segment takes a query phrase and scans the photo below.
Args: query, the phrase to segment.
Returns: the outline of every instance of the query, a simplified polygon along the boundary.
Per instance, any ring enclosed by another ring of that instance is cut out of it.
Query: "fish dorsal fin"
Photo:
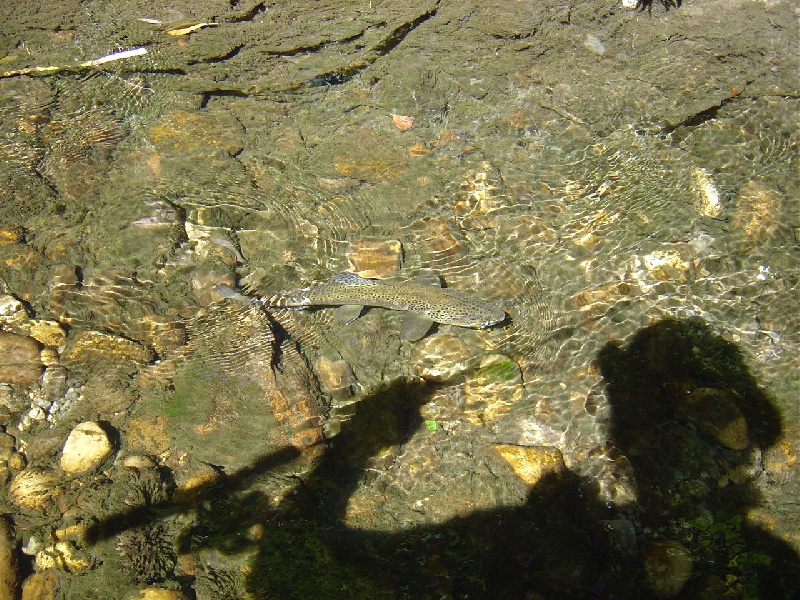
[[[368,279],[366,279],[348,271],[345,271],[335,275],[331,279],[331,283],[355,286],[361,286],[378,285],[379,281]]]
[[[425,337],[433,324],[433,320],[422,314],[409,311],[406,312],[401,322],[399,336],[401,340],[413,342],[417,341]]]
[[[438,287],[442,287],[441,279],[437,273],[430,269],[423,269],[413,278],[413,282],[423,285]]]
[[[359,318],[364,308],[362,305],[343,305],[335,308],[335,316],[336,320],[343,324],[347,324]]]

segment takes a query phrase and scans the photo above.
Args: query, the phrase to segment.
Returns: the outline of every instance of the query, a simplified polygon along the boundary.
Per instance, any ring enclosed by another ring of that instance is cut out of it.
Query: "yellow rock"
[[[528,484],[532,486],[537,484],[547,477],[552,475],[557,476],[564,472],[566,468],[560,451],[553,447],[535,447],[501,444],[490,447],[507,462],[518,476]]]
[[[402,260],[402,244],[397,240],[371,240],[361,239],[352,241],[346,253],[348,264],[348,270],[362,277],[369,278],[384,278],[397,274],[401,268]]]
[[[748,252],[765,243],[778,229],[782,221],[782,195],[777,191],[769,188],[758,182],[750,181],[743,185],[739,192],[735,211],[730,220],[731,229],[739,237],[739,251]]]
[[[82,363],[89,364],[107,362],[129,361],[143,365],[151,361],[153,357],[151,351],[139,344],[121,337],[95,331],[81,331],[69,340],[68,346],[62,355],[62,360],[66,363]]]
[[[8,489],[8,496],[12,503],[19,507],[23,507],[36,509],[44,506],[59,492],[55,485],[56,478],[51,472],[36,468],[27,468],[17,474],[12,480]]]
[[[91,567],[91,560],[85,556],[79,551],[74,543],[70,541],[60,541],[55,544],[44,549],[37,553],[35,559],[36,566],[38,570],[43,571],[49,569],[60,569],[72,573],[86,570]]]
[[[186,600],[186,596],[180,592],[175,590],[170,590],[153,587],[148,587],[137,591],[127,596],[125,600]]]
[[[692,167],[691,172],[691,177],[692,183],[691,188],[693,196],[693,206],[695,210],[699,215],[711,218],[718,218],[724,209],[718,190],[711,174],[708,170],[697,167]]]
[[[22,600],[54,600],[58,597],[60,598],[59,592],[60,584],[58,574],[54,569],[49,569],[44,571],[35,573],[26,580],[23,585]]]
[[[53,321],[39,320],[34,320],[30,322],[29,335],[45,346],[58,347],[63,345],[66,341],[67,337],[65,332],[59,323]]]
[[[350,364],[343,360],[332,360],[322,355],[316,362],[316,370],[321,387],[323,391],[329,394],[335,394],[349,390],[353,382],[353,373]]]
[[[60,462],[61,468],[68,473],[73,474],[85,473],[93,470],[102,465],[112,452],[113,447],[108,435],[101,425],[93,421],[87,421],[79,424],[72,430],[64,446]]]

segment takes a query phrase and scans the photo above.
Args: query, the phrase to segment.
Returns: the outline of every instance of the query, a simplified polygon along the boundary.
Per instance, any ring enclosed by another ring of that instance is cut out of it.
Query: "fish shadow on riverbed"
[[[647,598],[670,591],[677,598],[722,597],[738,591],[740,597],[789,598],[797,591],[798,556],[787,545],[742,519],[745,512],[760,496],[750,478],[737,483],[735,473],[748,463],[750,450],[725,447],[744,443],[725,427],[725,420],[706,423],[683,397],[701,389],[698,402],[715,402],[746,421],[747,442],[766,450],[781,432],[779,415],[748,372],[736,347],[711,333],[702,321],[664,321],[640,331],[627,346],[609,343],[597,357],[609,390],[611,443],[621,451],[620,470],[629,469],[639,488],[636,505],[611,507],[600,500],[595,483],[568,472],[544,478],[531,489],[525,505],[477,511],[438,524],[421,525],[384,532],[348,526],[346,519],[348,504],[369,474],[371,462],[388,448],[403,446],[425,426],[419,412],[437,387],[417,381],[399,380],[360,401],[356,414],[343,427],[310,473],[299,477],[295,489],[277,505],[258,489],[258,483],[299,456],[295,448],[282,449],[200,491],[192,504],[167,504],[109,518],[90,531],[95,540],[178,513],[192,511],[198,515],[193,529],[181,538],[179,552],[199,555],[195,577],[183,575],[186,591],[197,590],[197,597],[311,598]],[[658,552],[677,542],[692,556],[689,563],[666,559]],[[247,555],[247,573],[233,575],[220,557]]]

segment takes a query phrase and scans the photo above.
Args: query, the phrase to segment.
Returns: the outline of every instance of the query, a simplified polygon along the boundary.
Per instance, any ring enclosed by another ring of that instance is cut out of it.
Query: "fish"
[[[364,278],[346,271],[333,276],[330,281],[315,284],[292,291],[256,299],[257,304],[265,308],[288,308],[297,309],[336,306],[338,319],[346,324],[358,318],[365,307],[378,307],[406,312],[400,326],[400,338],[409,341],[416,341],[423,338],[434,323],[470,328],[483,329],[500,323],[508,317],[503,310],[491,302],[473,294],[453,289],[441,287],[441,278],[431,270],[423,270],[411,281],[399,282]],[[220,289],[227,286],[217,286],[217,292],[226,297],[242,297],[237,292]]]

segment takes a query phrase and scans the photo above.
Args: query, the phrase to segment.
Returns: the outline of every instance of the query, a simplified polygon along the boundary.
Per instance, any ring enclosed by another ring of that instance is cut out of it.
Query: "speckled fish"
[[[366,279],[349,272],[338,274],[329,281],[259,300],[259,304],[268,307],[306,308],[313,307],[338,306],[337,317],[344,322],[350,322],[359,316],[364,307],[379,307],[407,312],[401,324],[400,339],[415,341],[425,336],[433,322],[472,328],[485,328],[503,321],[507,314],[495,305],[477,296],[456,290],[441,287],[441,279],[432,271],[423,271],[412,281],[400,282]]]

